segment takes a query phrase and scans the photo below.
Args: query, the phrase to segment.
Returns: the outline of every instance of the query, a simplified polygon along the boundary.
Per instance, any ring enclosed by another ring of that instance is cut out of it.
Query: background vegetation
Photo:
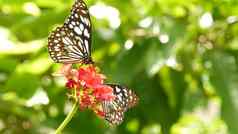
[[[74,134],[78,133],[85,134],[99,133],[112,134],[116,133],[127,134],[168,134],[238,134],[238,128],[238,36],[238,27],[237,23],[238,5],[238,0],[204,0],[85,0],[90,10],[93,26],[93,57],[102,70],[108,77],[108,82],[124,84],[134,90],[140,98],[140,102],[137,107],[127,112],[124,123],[118,127],[112,128],[107,125],[90,111],[79,111],[64,132],[66,134]],[[67,97],[63,79],[56,77],[52,77],[52,73],[56,71],[61,65],[56,64],[49,58],[47,50],[47,37],[50,31],[56,26],[63,23],[64,19],[69,13],[73,0],[0,0],[0,133],[5,134],[46,134],[54,131],[64,118],[71,105]]]

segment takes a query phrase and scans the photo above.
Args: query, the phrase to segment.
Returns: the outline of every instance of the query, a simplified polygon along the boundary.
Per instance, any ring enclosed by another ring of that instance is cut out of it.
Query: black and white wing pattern
[[[60,63],[79,63],[77,62],[88,64],[92,63],[91,56],[91,21],[90,19],[89,12],[86,5],[83,1],[84,0],[76,0],[71,10],[71,12],[67,19],[65,21],[63,26],[59,27],[58,26],[55,30],[51,32],[50,36],[48,38],[48,47],[49,53],[51,57],[55,62]]]
[[[119,85],[111,84],[107,84],[113,88],[113,92],[116,98],[115,97],[114,101],[104,101],[102,105],[103,111],[105,114],[105,120],[106,120],[112,125],[118,125],[122,123],[124,117],[124,113],[130,108],[136,105],[137,104],[139,99],[133,91],[125,87]]]

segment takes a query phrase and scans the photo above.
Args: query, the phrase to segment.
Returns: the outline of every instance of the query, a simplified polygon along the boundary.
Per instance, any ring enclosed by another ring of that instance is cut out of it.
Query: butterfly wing
[[[115,99],[112,101],[104,101],[102,106],[105,114],[105,120],[107,120],[110,124],[114,125],[118,125],[122,122],[124,117],[124,113],[130,108],[134,106],[138,103],[138,98],[135,93],[131,90],[123,86],[112,84],[107,84],[113,88],[113,94],[115,95]]]
[[[50,35],[48,39],[48,47],[49,53],[51,57],[55,62],[64,63],[75,63],[79,62],[90,61],[91,59],[91,22],[88,10],[86,4],[82,1],[84,0],[76,0],[71,10],[71,14],[68,17],[64,23],[65,24],[61,27],[57,27]]]
[[[105,119],[108,123],[109,121],[109,124],[113,126],[114,125],[119,125],[123,122],[124,116],[124,112],[122,111],[117,111],[115,110],[110,113],[105,114]]]

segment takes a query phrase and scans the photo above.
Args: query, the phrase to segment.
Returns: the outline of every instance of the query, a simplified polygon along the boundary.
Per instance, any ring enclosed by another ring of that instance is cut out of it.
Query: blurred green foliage
[[[78,112],[64,132],[66,134],[74,134],[78,133],[85,134],[99,133],[112,134],[116,133],[127,134],[215,134],[238,134],[238,42],[238,0],[130,0],[85,0],[89,8],[101,5],[105,5],[97,12],[109,15],[114,12],[105,12],[105,9],[110,9],[119,14],[119,20],[115,16],[100,18],[93,14],[93,10],[90,11],[93,25],[93,37],[92,54],[98,65],[107,76],[109,83],[118,83],[126,85],[134,90],[140,98],[140,102],[138,106],[130,110],[126,114],[124,123],[117,127],[110,127],[88,110]],[[63,23],[65,18],[69,13],[73,0],[0,0],[0,134],[26,134],[35,133],[44,134],[53,132],[62,121],[71,105],[67,97],[63,79],[56,77],[52,77],[52,73],[56,71],[60,65],[54,63],[49,57],[47,51],[47,36],[54,27]]]

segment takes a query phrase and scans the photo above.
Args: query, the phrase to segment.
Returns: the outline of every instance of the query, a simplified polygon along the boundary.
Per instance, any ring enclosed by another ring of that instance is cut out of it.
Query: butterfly
[[[134,92],[126,87],[120,85],[112,84],[106,84],[109,86],[113,88],[113,93],[115,96],[115,97],[114,101],[104,101],[102,104],[102,108],[105,115],[104,117],[106,121],[107,121],[112,125],[118,125],[122,123],[124,117],[124,113],[130,108],[136,105],[137,104],[139,99]]]
[[[53,31],[52,31],[48,38],[48,50],[51,58],[57,63],[62,63],[67,64],[78,63],[89,64],[93,63],[91,56],[91,21],[88,9],[86,5],[83,1],[84,0],[76,0],[71,10],[71,14],[67,17],[62,27],[58,27]]]
[[[75,63],[92,64],[94,63],[91,57],[91,38],[92,34],[91,29],[91,22],[88,9],[85,3],[81,0],[76,0],[71,10],[71,14],[67,17],[62,27],[58,27],[53,31],[52,31],[48,38],[48,50],[51,58],[57,63],[71,64]],[[107,84],[113,88],[113,93],[116,98],[112,101],[103,101],[102,104],[103,111],[105,114],[104,118],[112,125],[119,125],[123,121],[124,113],[131,107],[135,106],[138,100],[138,98],[132,90],[122,86],[114,84]]]

